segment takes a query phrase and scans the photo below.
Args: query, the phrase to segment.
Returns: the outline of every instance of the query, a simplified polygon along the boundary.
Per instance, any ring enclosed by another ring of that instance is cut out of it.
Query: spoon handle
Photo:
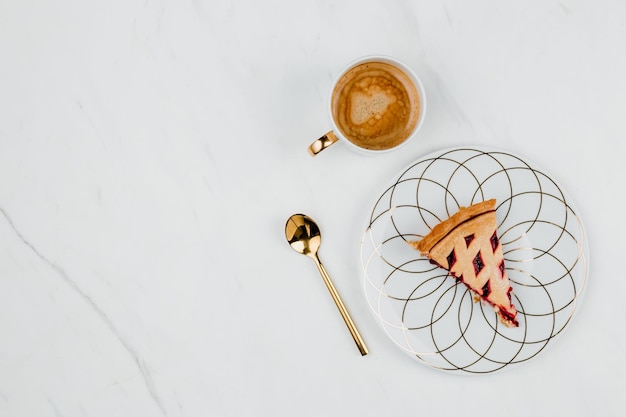
[[[325,268],[317,256],[314,259],[326,286],[327,287],[341,314],[362,356],[364,356],[369,352],[350,315],[342,300],[332,282]]]

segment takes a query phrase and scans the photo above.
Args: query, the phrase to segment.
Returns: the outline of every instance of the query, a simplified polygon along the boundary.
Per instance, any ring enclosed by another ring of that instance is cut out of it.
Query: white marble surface
[[[617,263],[624,257],[623,190],[626,177],[626,3],[620,0],[490,1],[251,1],[84,1],[1,0],[0,5],[0,416],[296,416],[525,415],[618,416],[626,409],[626,329],[624,325],[626,282]],[[369,312],[361,290],[357,249],[366,210],[377,192],[402,166],[438,148],[472,144],[498,146],[544,166],[569,191],[585,222],[591,254],[589,282],[583,305],[563,336],[548,351],[520,367],[484,377],[460,377],[429,369],[401,353],[385,336]],[[359,155],[340,145],[312,159],[305,147],[328,127],[325,102],[332,77],[351,59],[376,52],[403,59],[422,77],[429,99],[428,117],[418,138],[400,151],[373,158]],[[290,250],[282,229],[288,214],[303,210],[318,220],[325,236],[321,256],[371,350],[367,357],[359,356],[312,262]]]

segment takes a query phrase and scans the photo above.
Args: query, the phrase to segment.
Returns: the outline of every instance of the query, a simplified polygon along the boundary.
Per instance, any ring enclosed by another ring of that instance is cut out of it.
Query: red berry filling
[[[498,247],[499,241],[495,230],[491,238],[490,239],[491,245],[493,252],[495,252],[497,247]]]
[[[490,293],[491,292],[490,287],[490,283],[491,282],[487,281],[482,288],[482,295],[483,297],[487,297]]]
[[[450,270],[455,262],[456,262],[456,257],[454,249],[453,249],[451,253],[447,256],[448,265],[448,269]]]
[[[519,325],[518,321],[515,319],[515,315],[506,310],[502,308],[499,308],[499,310],[503,318],[511,323],[516,327],[520,326]]]
[[[478,275],[485,265],[484,264],[480,251],[479,251],[473,261],[474,268],[475,272],[475,275],[478,276]]]

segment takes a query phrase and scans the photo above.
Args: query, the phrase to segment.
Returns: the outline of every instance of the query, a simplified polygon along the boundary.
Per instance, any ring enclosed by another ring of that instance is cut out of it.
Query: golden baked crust
[[[469,207],[460,207],[459,211],[446,220],[438,224],[420,241],[408,242],[424,256],[442,239],[452,231],[458,225],[487,212],[495,210],[496,199],[491,199],[473,205]]]
[[[497,236],[497,225],[495,208],[496,200],[492,199],[472,205],[468,208],[463,207],[451,217],[435,226],[421,241],[408,242],[412,247],[441,267],[449,271],[451,275],[460,280],[483,299],[492,305],[505,325],[517,327],[518,323],[516,319],[517,312],[511,301],[511,289],[504,263],[502,247]]]

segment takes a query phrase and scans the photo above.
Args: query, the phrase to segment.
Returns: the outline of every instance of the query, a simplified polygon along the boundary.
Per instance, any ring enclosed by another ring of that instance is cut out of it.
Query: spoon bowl
[[[321,244],[321,234],[318,226],[312,218],[303,214],[293,214],[288,220],[285,229],[285,233],[287,240],[292,248],[297,252],[314,258]]]

